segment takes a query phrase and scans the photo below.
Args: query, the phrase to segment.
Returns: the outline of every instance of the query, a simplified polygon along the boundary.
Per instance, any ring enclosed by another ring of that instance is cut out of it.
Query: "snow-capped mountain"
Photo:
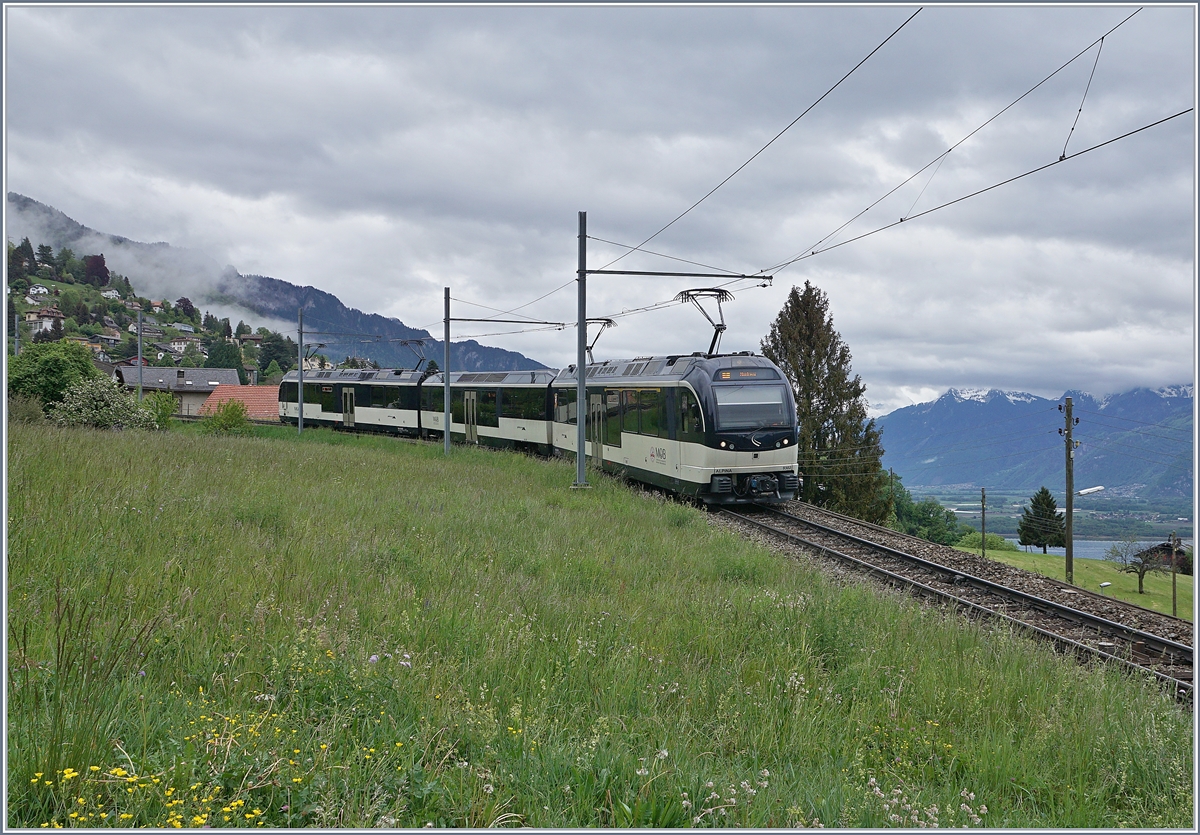
[[[1073,399],[1073,414],[1080,422],[1073,429],[1074,439],[1080,442],[1075,458],[1076,485],[1102,484],[1111,489],[1134,488],[1139,495],[1191,495],[1193,476],[1193,385],[1183,384],[1152,389],[1142,388],[1101,397],[1078,391],[1066,391],[1061,399],[1051,400],[1025,392],[975,389],[951,389],[934,401],[903,408],[876,419],[883,430],[884,466],[894,469],[909,487],[966,484],[1002,489],[1033,490],[1044,484],[1061,492],[1064,479],[1064,441],[1058,431],[1064,427],[1064,416],[1058,409],[1068,395]]]

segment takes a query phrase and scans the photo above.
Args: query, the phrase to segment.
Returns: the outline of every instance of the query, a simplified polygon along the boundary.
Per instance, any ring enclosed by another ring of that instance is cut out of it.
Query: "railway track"
[[[993,567],[1010,568],[960,552],[942,555],[947,549],[871,525],[794,502],[805,516],[760,505],[752,515],[726,509],[722,512],[738,524],[767,533],[770,537],[834,558],[884,582],[973,615],[1003,620],[1048,640],[1084,660],[1101,660],[1140,672],[1149,672],[1181,700],[1192,700],[1192,668],[1191,623],[1174,618],[1012,569],[1023,576],[1023,582],[1010,582],[1009,572],[989,570]],[[1177,639],[1186,633],[1189,644]],[[952,555],[963,554],[962,561]]]

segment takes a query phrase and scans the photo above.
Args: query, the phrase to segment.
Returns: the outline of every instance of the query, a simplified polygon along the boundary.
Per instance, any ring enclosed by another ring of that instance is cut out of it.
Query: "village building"
[[[223,403],[233,400],[241,401],[246,407],[248,418],[256,421],[279,422],[279,412],[278,388],[274,386],[227,386],[223,385],[214,390],[199,412],[203,415],[210,414]]]
[[[158,391],[170,393],[175,397],[177,404],[176,415],[198,415],[202,406],[211,394],[220,386],[240,386],[237,370],[220,368],[169,368],[143,367],[141,383],[143,394]],[[127,389],[136,390],[138,383],[138,370],[135,363],[133,368],[118,366],[116,370],[120,383]]]
[[[29,325],[32,335],[44,331],[52,331],[55,320],[62,324],[66,317],[55,307],[43,307],[36,312],[30,311],[26,313],[26,321]]]

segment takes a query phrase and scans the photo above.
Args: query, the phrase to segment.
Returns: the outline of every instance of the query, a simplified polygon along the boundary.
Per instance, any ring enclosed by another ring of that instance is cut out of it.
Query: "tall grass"
[[[253,437],[204,437],[190,427],[170,433],[110,433],[12,425],[9,453],[9,825],[642,826],[1192,825],[1192,722],[1151,684],[1107,669],[1081,669],[1042,647],[864,587],[839,588],[814,571],[708,525],[704,512],[648,496],[594,473],[590,491],[570,490],[574,463],[459,448],[447,459],[436,445],[258,427]],[[91,654],[100,672],[84,675],[74,662]]]

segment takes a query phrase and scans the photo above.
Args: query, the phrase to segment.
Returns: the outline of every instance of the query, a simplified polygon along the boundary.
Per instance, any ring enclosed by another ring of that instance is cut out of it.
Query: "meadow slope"
[[[8,440],[8,826],[630,826],[917,826],[1086,827],[1194,825],[1192,719],[1153,685],[1107,669],[1081,668],[1044,647],[864,586],[839,587],[815,571],[709,525],[704,511],[663,501],[596,474],[591,490],[571,490],[574,463],[459,448],[446,460],[438,445],[259,427],[253,437],[205,438],[191,427],[166,433],[110,433],[10,425]]]

